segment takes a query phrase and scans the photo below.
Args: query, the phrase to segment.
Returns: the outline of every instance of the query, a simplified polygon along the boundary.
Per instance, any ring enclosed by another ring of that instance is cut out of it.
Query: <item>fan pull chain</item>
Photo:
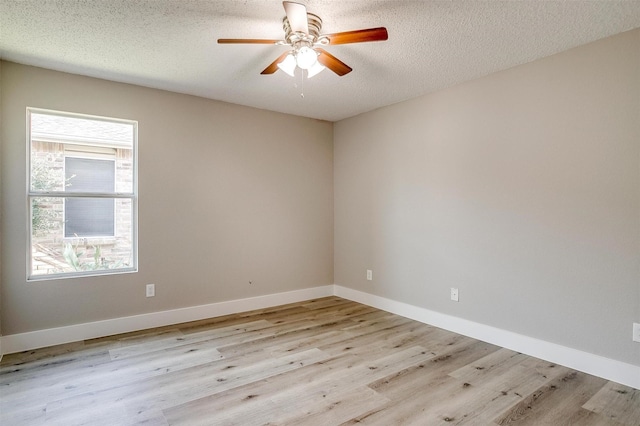
[[[294,82],[293,87],[296,88],[300,87],[300,97],[304,99],[304,70],[302,69],[300,69],[300,77],[301,81],[299,86],[297,82]],[[297,69],[296,72],[297,74]]]

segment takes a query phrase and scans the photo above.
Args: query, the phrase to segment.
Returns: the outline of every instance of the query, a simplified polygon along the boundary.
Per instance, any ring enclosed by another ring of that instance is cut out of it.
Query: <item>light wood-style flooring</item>
[[[332,297],[173,326],[85,341],[5,356],[0,365],[0,425],[263,425],[521,425],[640,425],[640,394],[638,390],[346,300]]]

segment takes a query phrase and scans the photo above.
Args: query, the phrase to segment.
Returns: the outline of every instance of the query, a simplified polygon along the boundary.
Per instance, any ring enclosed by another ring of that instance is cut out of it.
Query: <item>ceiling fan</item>
[[[321,46],[356,43],[388,40],[388,34],[386,28],[382,27],[327,34],[321,34],[322,21],[320,17],[307,11],[304,5],[284,0],[283,4],[286,15],[283,19],[283,27],[285,34],[284,40],[258,39],[218,39],[218,44],[263,44],[286,45],[290,46],[291,50],[283,53],[260,73],[264,75],[275,73],[279,68],[293,77],[296,67],[306,70],[308,79],[327,68],[328,68],[338,75],[342,76],[352,71],[350,67],[325,50]]]

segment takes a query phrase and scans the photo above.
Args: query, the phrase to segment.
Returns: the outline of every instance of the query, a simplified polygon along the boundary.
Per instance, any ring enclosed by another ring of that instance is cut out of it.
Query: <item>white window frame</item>
[[[129,273],[134,273],[138,271],[138,121],[132,120],[115,118],[44,109],[31,107],[26,108],[26,133],[27,137],[26,174],[27,228],[28,232],[27,241],[27,269],[26,273],[27,281],[37,281],[103,275],[109,275]],[[115,122],[131,125],[133,130],[132,159],[132,192],[117,192],[106,194],[102,193],[82,192],[75,193],[62,191],[33,191],[31,179],[32,139],[31,113],[54,115],[65,117],[78,118],[100,121]],[[32,240],[33,233],[32,224],[32,200],[38,197],[65,198],[109,198],[114,200],[121,199],[131,199],[132,219],[131,228],[132,242],[132,266],[126,268],[110,269],[101,269],[89,271],[77,271],[38,275],[33,275]]]

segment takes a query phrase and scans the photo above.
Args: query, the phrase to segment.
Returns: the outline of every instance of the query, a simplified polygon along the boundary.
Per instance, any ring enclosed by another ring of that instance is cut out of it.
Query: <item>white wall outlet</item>
[[[454,301],[458,302],[459,300],[459,293],[458,288],[451,288],[450,295],[452,301]]]
[[[638,342],[640,342],[640,323],[633,323],[633,341]]]
[[[154,297],[155,295],[155,284],[147,284],[146,287],[146,297]]]
[[[373,276],[373,271],[368,269],[366,272],[366,274],[367,280],[371,281]]]

